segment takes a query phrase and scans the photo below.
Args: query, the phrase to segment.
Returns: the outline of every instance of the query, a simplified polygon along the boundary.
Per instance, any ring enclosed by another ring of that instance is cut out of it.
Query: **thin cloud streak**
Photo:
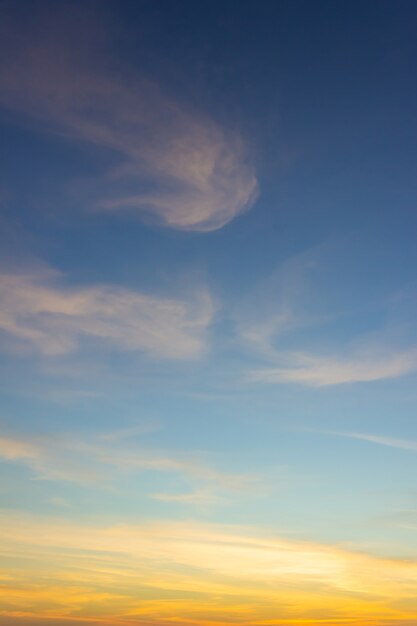
[[[27,466],[31,469],[35,477],[42,480],[67,481],[86,486],[97,486],[106,484],[126,475],[143,472],[160,472],[183,477],[191,484],[211,485],[218,490],[236,493],[259,488],[259,478],[250,474],[241,474],[218,470],[201,459],[202,455],[187,453],[169,453],[123,442],[119,445],[105,443],[99,437],[89,440],[66,436],[61,437],[44,435],[28,437],[18,436],[0,436],[0,458]],[[184,494],[179,497],[157,494],[153,498],[175,501],[192,501],[197,494]]]
[[[91,24],[87,34],[80,31],[79,21],[74,25],[56,15],[45,20],[36,32],[25,32],[12,24],[4,28],[4,62],[0,65],[1,105],[41,121],[50,130],[82,142],[87,142],[116,156],[117,163],[98,181],[89,183],[94,187],[89,191],[91,209],[115,213],[128,211],[140,217],[151,216],[167,226],[178,229],[204,232],[219,229],[252,205],[257,195],[257,182],[254,168],[248,156],[248,149],[239,133],[227,130],[206,114],[196,110],[168,94],[158,85],[135,72],[115,67],[114,59],[109,60],[109,48],[95,44],[91,31],[98,27]]]
[[[0,327],[12,346],[29,349],[44,356],[53,356],[67,354],[79,349],[82,339],[88,338],[122,351],[139,351],[156,358],[175,359],[192,359],[201,356],[206,351],[206,333],[214,314],[214,305],[210,294],[202,288],[187,300],[155,296],[124,288],[108,285],[101,285],[79,288],[63,286],[53,272],[34,274],[17,274],[0,272]]]
[[[336,322],[342,323],[346,334],[346,311],[332,311],[327,297],[320,297],[320,284],[315,289],[311,284],[311,273],[325,266],[320,257],[320,248],[314,248],[287,260],[257,289],[257,293],[241,309],[236,316],[238,337],[243,348],[249,348],[255,356],[264,360],[265,365],[250,369],[244,380],[268,384],[297,384],[310,387],[319,387],[391,379],[401,377],[417,370],[417,350],[415,341],[404,336],[407,330],[401,322],[401,309],[397,313],[398,321],[390,320],[382,326],[359,336],[353,336],[347,345],[339,350],[329,346]],[[311,352],[297,339],[297,332],[318,325],[317,336],[323,335],[326,349]],[[330,337],[326,336],[325,327],[330,322]]]
[[[186,504],[203,506],[219,503],[224,500],[211,491],[212,490],[199,490],[187,493],[157,493],[153,494],[152,499],[164,502]]]
[[[410,451],[417,452],[417,441],[412,441],[404,439],[389,437],[366,433],[349,432],[323,431],[326,433],[332,435],[353,439],[364,441],[375,444]]]
[[[293,364],[289,367],[274,367],[255,370],[250,373],[250,379],[256,382],[271,384],[293,383],[311,387],[319,387],[351,383],[366,382],[397,378],[417,370],[417,353],[415,349],[407,351],[386,353],[385,355],[358,354],[352,357],[343,358],[311,355],[300,353],[288,355]]]

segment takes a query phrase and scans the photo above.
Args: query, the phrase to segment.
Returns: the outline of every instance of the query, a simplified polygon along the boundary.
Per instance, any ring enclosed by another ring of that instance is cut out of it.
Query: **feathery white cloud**
[[[83,339],[88,338],[104,342],[122,351],[142,351],[154,357],[173,359],[188,359],[200,356],[206,348],[205,334],[214,314],[214,305],[208,292],[204,290],[197,291],[189,300],[155,296],[124,288],[103,285],[79,288],[63,287],[52,273],[26,274],[4,273],[0,274],[0,329],[7,337],[44,355],[56,355],[68,353],[77,349]]]
[[[354,439],[389,447],[417,452],[417,441],[378,435],[368,433],[348,432],[326,431],[326,433],[333,435]]]
[[[204,113],[186,105],[137,72],[124,70],[109,61],[109,50],[99,50],[91,33],[80,35],[80,26],[54,16],[40,25],[37,31],[27,32],[14,26],[3,29],[4,51],[0,65],[1,104],[39,120],[49,129],[77,140],[90,143],[116,157],[117,164],[95,183],[90,181],[92,188],[89,192],[91,208],[115,213],[126,210],[143,217],[148,214],[167,226],[183,230],[212,231],[222,227],[252,204],[257,194],[257,180],[245,143],[238,132],[228,130]]]
[[[200,485],[210,485],[221,491],[237,492],[249,489],[259,484],[259,480],[255,475],[234,473],[219,470],[204,461],[199,454],[166,452],[147,448],[130,443],[105,442],[99,437],[91,440],[67,436],[11,436],[0,436],[0,458],[6,461],[18,463],[30,468],[36,479],[66,481],[87,485],[105,484],[129,473],[152,472],[165,473],[183,477],[190,483]],[[204,494],[206,504],[209,500],[207,489],[183,495],[156,494],[155,499],[170,501],[202,501]]]
[[[346,358],[321,356],[302,354],[289,355],[293,365],[289,367],[277,367],[265,368],[253,371],[250,376],[252,380],[263,383],[275,384],[288,383],[295,383],[313,387],[318,387],[350,383],[367,382],[400,377],[416,370],[417,366],[417,354],[416,350],[389,352],[382,355],[359,354]]]
[[[186,493],[156,493],[151,497],[155,500],[171,503],[178,503],[202,506],[214,504],[221,502],[222,498],[211,490],[205,489],[200,489],[195,491]]]

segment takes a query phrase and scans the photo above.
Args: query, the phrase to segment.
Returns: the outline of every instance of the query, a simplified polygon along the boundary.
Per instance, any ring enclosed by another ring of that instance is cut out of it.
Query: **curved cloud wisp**
[[[169,227],[193,231],[212,231],[220,228],[252,205],[257,193],[257,182],[253,166],[248,158],[246,146],[238,133],[227,130],[207,115],[190,107],[163,91],[160,86],[137,73],[118,68],[108,58],[108,51],[100,52],[91,37],[85,43],[86,36],[61,25],[59,19],[53,18],[53,37],[45,20],[36,34],[28,35],[16,28],[6,35],[0,67],[1,105],[42,122],[50,130],[80,141],[92,144],[114,158],[116,163],[99,179],[91,182],[88,194],[90,209],[109,212],[128,211],[143,218],[147,216]]]
[[[320,387],[350,383],[369,382],[400,377],[416,370],[417,366],[417,358],[416,349],[405,351],[398,351],[382,355],[356,355],[351,358],[341,358],[299,354],[294,356],[294,365],[286,368],[265,368],[252,372],[251,379],[258,382],[275,384],[284,383],[294,383],[314,387]]]

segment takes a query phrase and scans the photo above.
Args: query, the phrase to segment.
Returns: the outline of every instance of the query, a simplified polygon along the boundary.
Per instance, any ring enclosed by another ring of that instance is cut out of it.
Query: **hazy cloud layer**
[[[155,296],[124,288],[102,285],[79,288],[62,286],[59,275],[48,272],[33,274],[0,273],[0,329],[13,347],[28,348],[38,353],[49,356],[65,354],[78,349],[81,341],[88,339],[102,342],[122,351],[140,351],[155,357],[174,359],[187,359],[199,357],[206,348],[205,334],[214,314],[214,307],[210,295],[204,290],[198,291],[188,300]]]
[[[204,113],[189,107],[143,76],[137,69],[120,68],[103,42],[97,43],[97,33],[82,31],[83,20],[73,23],[61,19],[53,13],[30,30],[7,23],[3,30],[2,61],[0,65],[1,104],[41,121],[48,129],[94,145],[114,155],[117,164],[108,170],[102,179],[90,183],[93,188],[89,190],[90,209],[116,212],[127,210],[142,216],[149,214],[168,226],[184,230],[209,231],[220,228],[252,204],[257,193],[257,180],[244,142],[237,132],[230,132]],[[95,25],[90,24],[90,30],[94,31]]]
[[[11,559],[11,579],[3,581],[2,592],[3,615],[12,618],[19,610],[35,616],[93,618],[104,615],[115,624],[145,623],[155,625],[166,623],[204,625],[227,622],[245,624],[334,623],[352,624],[399,623],[415,617],[415,597],[417,585],[417,566],[416,561],[381,557],[333,546],[270,535],[250,527],[214,524],[164,522],[107,524],[84,524],[43,517],[28,517],[4,513],[0,516],[0,526],[6,553]]]

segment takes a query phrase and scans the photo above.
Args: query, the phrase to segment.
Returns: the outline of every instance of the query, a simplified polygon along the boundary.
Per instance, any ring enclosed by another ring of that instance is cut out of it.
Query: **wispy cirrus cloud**
[[[209,502],[209,486],[215,491],[236,492],[250,490],[260,483],[259,477],[249,473],[234,473],[217,469],[206,461],[202,453],[176,453],[152,449],[133,443],[112,441],[108,442],[100,436],[91,438],[70,436],[39,435],[35,436],[7,435],[0,437],[0,459],[26,466],[32,471],[35,478],[43,480],[67,481],[87,486],[103,485],[130,474],[145,472],[165,473],[171,476],[184,477],[191,485],[206,485],[204,489],[182,494],[155,494],[154,499],[176,502]]]
[[[274,361],[281,356],[282,350],[278,345],[283,336],[293,333],[300,328],[313,325],[323,320],[323,316],[309,310],[308,302],[308,296],[310,292],[311,273],[318,266],[316,250],[309,250],[304,253],[297,255],[286,260],[273,272],[259,283],[248,297],[239,303],[234,315],[240,342],[253,353],[270,361]]]
[[[417,345],[411,323],[407,321],[410,315],[407,305],[401,304],[401,298],[385,297],[383,301],[365,304],[351,310],[347,307],[336,306],[331,297],[321,283],[321,274],[326,274],[326,267],[334,263],[335,257],[325,258],[332,249],[323,245],[306,251],[284,261],[243,303],[235,316],[238,337],[242,347],[265,364],[250,369],[244,380],[268,384],[296,384],[311,387],[318,387],[393,379],[417,371]],[[354,333],[359,319],[368,330],[360,334]],[[340,343],[340,337],[347,337],[344,343]],[[342,331],[338,336],[335,332],[339,327]],[[370,325],[375,316],[375,326]],[[313,285],[313,271],[316,279]],[[398,306],[392,306],[396,299]],[[381,316],[385,318],[381,325]]]
[[[1,105],[42,122],[47,129],[75,140],[93,145],[114,158],[115,164],[97,181],[90,181],[89,200],[90,209],[115,213],[127,211],[142,217],[150,216],[169,227],[186,230],[211,231],[222,227],[252,204],[257,194],[257,179],[244,140],[237,131],[228,130],[205,113],[189,106],[147,78],[138,70],[119,66],[104,36],[97,36],[97,24],[88,22],[86,12],[74,20],[73,16],[52,10],[38,21],[37,28],[26,29],[7,20],[2,30],[2,61],[0,65]]]
[[[248,380],[268,384],[283,384],[290,383],[313,387],[320,387],[352,383],[367,382],[397,378],[417,370],[417,348],[408,341],[408,347],[404,347],[404,338],[398,328],[392,323],[358,337],[352,337],[347,346],[321,353],[300,349],[288,349],[288,339],[297,345],[297,331],[306,327],[316,326],[327,344],[326,335],[322,327],[329,321],[334,324],[338,317],[343,319],[343,312],[321,311],[322,301],[312,291],[307,279],[311,270],[319,267],[316,249],[288,260],[264,286],[261,298],[263,305],[259,313],[259,296],[246,316],[246,321],[241,314],[238,326],[241,342],[252,349],[256,355],[268,361],[268,365],[249,371]]]
[[[323,431],[327,434],[348,438],[367,442],[388,447],[411,451],[417,452],[417,441],[386,436],[369,433],[351,432]]]
[[[152,499],[169,503],[176,503],[194,505],[202,507],[227,501],[212,490],[214,489],[199,489],[194,491],[186,493],[166,493],[162,492],[153,494]]]
[[[293,383],[313,387],[319,387],[352,383],[367,382],[397,378],[417,370],[417,350],[392,351],[381,354],[359,353],[345,358],[338,356],[325,356],[299,353],[286,355],[290,362],[290,366],[261,368],[251,372],[250,377],[253,381],[269,384]]]
[[[205,289],[199,290],[186,300],[152,295],[133,290],[110,285],[99,285],[79,288],[65,286],[60,275],[50,270],[33,273],[20,273],[0,272],[0,330],[12,345],[30,349],[35,352],[48,356],[67,354],[78,349],[81,341],[88,339],[98,341],[123,351],[139,351],[155,357],[171,359],[191,359],[199,356],[206,350],[206,331],[213,318],[214,306],[211,296]]]

